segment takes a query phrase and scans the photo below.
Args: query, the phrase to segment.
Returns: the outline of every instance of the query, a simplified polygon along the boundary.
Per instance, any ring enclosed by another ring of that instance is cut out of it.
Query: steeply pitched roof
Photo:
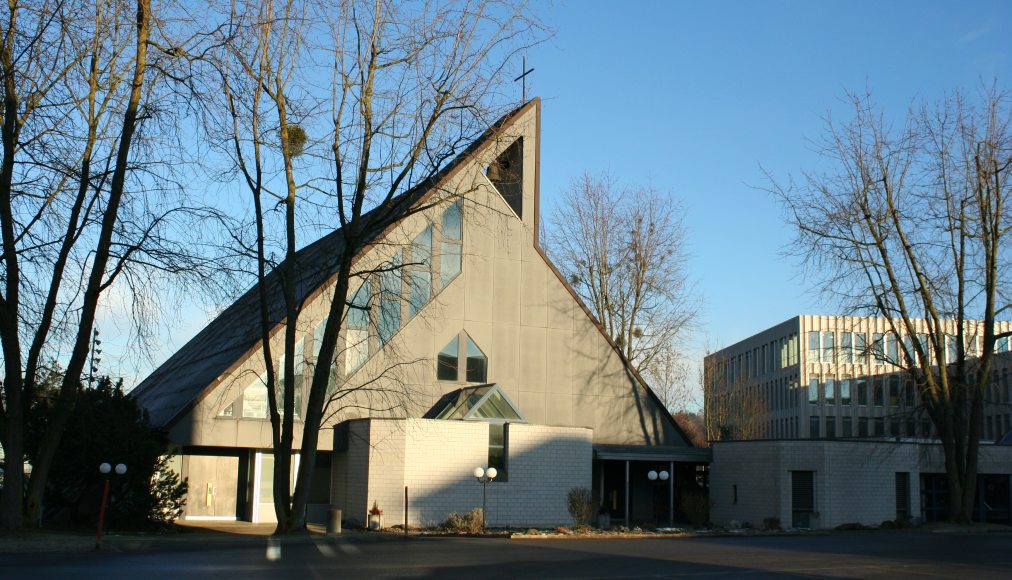
[[[131,393],[148,412],[152,425],[171,426],[195,405],[228,371],[244,361],[252,349],[258,348],[261,337],[258,290],[255,284],[136,387]],[[339,229],[298,250],[294,258],[298,264],[295,292],[297,303],[302,304],[337,273],[344,240],[343,231]],[[392,206],[405,213],[412,207],[428,198],[440,183],[449,177],[467,160],[492,141],[501,129],[540,101],[536,98],[504,115],[479,138],[437,173],[391,201]],[[285,320],[285,309],[279,281],[282,269],[281,264],[265,277],[268,290],[269,325],[273,329]],[[369,218],[389,208],[378,207],[363,216],[362,223],[369,224],[374,221]],[[377,239],[386,231],[378,229],[366,234],[367,242]],[[357,256],[361,256],[371,245],[363,242]]]

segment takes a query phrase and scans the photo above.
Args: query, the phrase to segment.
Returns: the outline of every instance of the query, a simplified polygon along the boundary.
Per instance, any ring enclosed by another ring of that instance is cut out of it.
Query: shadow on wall
[[[600,345],[606,354],[588,353],[581,349],[573,349],[574,359],[579,360],[588,368],[593,368],[593,375],[596,379],[597,388],[581,397],[582,401],[594,405],[593,410],[583,410],[594,417],[593,425],[588,425],[595,430],[595,441],[599,443],[666,446],[692,446],[678,431],[670,415],[657,398],[649,392],[649,388],[638,381],[633,372],[602,336]],[[577,424],[581,415],[577,410]]]

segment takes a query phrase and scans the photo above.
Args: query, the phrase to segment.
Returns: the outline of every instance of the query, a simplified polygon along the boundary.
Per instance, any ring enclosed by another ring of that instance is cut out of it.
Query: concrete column
[[[625,525],[627,528],[631,527],[630,522],[630,460],[625,460],[625,503],[624,507],[625,513]]]
[[[675,502],[675,493],[674,461],[669,462],[669,471],[668,469],[669,477],[668,481],[669,483],[669,525],[673,525]]]

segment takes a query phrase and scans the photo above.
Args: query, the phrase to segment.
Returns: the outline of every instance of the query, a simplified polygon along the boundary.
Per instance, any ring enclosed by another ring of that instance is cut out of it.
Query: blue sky
[[[802,280],[794,263],[780,254],[792,237],[775,202],[760,188],[766,185],[761,166],[780,179],[818,166],[808,141],[820,137],[827,112],[845,115],[844,92],[871,90],[884,111],[900,119],[913,98],[936,99],[953,88],[974,89],[993,79],[1012,79],[1012,47],[1006,28],[1012,20],[1012,2],[865,1],[655,2],[575,1],[533,4],[555,35],[526,54],[535,71],[529,79],[528,94],[543,98],[541,174],[543,213],[551,212],[559,193],[580,173],[608,171],[625,185],[649,184],[684,201],[692,278],[705,301],[699,334],[693,338],[689,356],[698,360],[704,349],[726,345],[799,313],[835,312],[835,306],[819,302],[814,280]],[[98,322],[107,340],[106,367],[133,382],[201,329],[207,317],[198,312],[181,312],[170,322],[162,352],[154,361],[131,358],[113,309],[107,309]]]
[[[541,188],[544,212],[551,212],[559,192],[580,172],[607,170],[625,184],[649,183],[685,202],[691,273],[705,302],[702,333],[694,340],[695,350],[728,344],[797,314],[836,311],[812,291],[817,281],[803,279],[793,260],[780,255],[792,237],[775,202],[760,188],[767,184],[760,167],[783,179],[819,165],[809,142],[823,134],[824,116],[845,117],[848,109],[841,99],[847,91],[871,90],[874,100],[899,123],[912,99],[934,100],[956,88],[974,90],[995,80],[1012,79],[1012,48],[1006,25],[1012,21],[1012,2],[615,2],[572,1],[544,7],[540,13],[556,33],[552,40],[528,52],[528,67],[534,67],[527,93],[543,98]]]

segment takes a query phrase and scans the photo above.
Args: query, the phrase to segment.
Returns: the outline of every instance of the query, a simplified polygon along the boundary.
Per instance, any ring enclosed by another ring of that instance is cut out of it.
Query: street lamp
[[[651,481],[655,481],[659,479],[662,481],[667,481],[669,478],[669,473],[665,470],[658,472],[654,470],[650,470],[647,475],[648,479]]]
[[[104,517],[108,499],[110,486],[109,475],[112,470],[117,475],[124,475],[127,470],[127,466],[122,463],[117,464],[114,469],[108,462],[104,462],[99,465],[99,470],[104,476],[103,496],[101,502],[96,535],[96,550],[101,548],[102,533],[104,524]]]
[[[476,467],[473,472],[474,477],[483,485],[482,527],[483,533],[485,529],[486,517],[487,493],[487,486],[497,475],[497,470],[493,467],[488,467],[486,470],[480,467]]]

